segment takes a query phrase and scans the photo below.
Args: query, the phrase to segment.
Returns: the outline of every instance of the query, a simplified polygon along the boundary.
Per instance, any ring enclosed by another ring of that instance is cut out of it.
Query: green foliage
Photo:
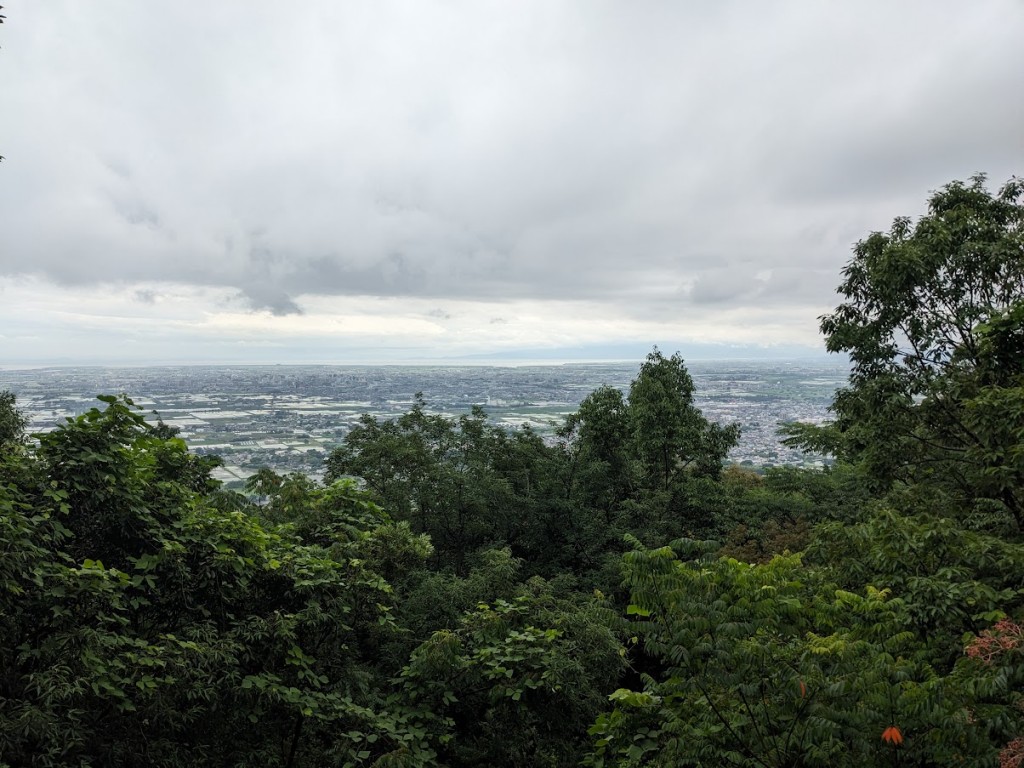
[[[813,541],[815,524],[829,521],[854,522],[865,516],[873,497],[862,474],[847,466],[842,464],[817,470],[786,468],[771,468],[761,476],[735,468],[728,468],[722,477],[727,496],[720,504],[717,516],[725,544],[721,553],[748,562],[767,562],[773,555],[803,551]]]
[[[698,474],[717,477],[728,450],[734,446],[739,436],[739,427],[735,425],[721,426],[707,420],[692,403],[694,390],[693,382],[678,352],[667,360],[656,347],[641,366],[638,376],[631,384],[629,395],[629,419],[636,453],[652,482],[667,490],[673,478],[680,472],[692,467]]]
[[[0,446],[8,450],[7,446],[22,442],[27,421],[24,416],[16,407],[14,393],[5,390],[0,392]]]
[[[428,414],[420,397],[411,411],[391,422],[365,416],[327,460],[327,479],[358,475],[393,516],[409,523],[417,533],[430,535],[439,560],[465,574],[468,554],[488,545],[505,544],[541,563],[540,551],[548,549],[547,533],[552,526],[551,515],[558,495],[552,492],[555,452],[526,428],[513,434],[487,424],[485,414],[479,409],[457,419]]]
[[[559,434],[569,463],[568,481],[573,501],[577,505],[606,510],[613,509],[631,493],[633,485],[629,410],[621,390],[608,386],[602,386],[584,398],[576,412],[568,416]]]
[[[623,664],[617,637],[609,626],[610,611],[596,598],[557,599],[544,581],[536,577],[528,584],[526,592],[514,598],[481,603],[463,614],[455,628],[437,631],[412,653],[409,665],[402,671],[402,684],[416,702],[436,714],[438,751],[444,763],[453,766],[575,765],[586,739],[586,727],[597,715]]]
[[[155,435],[126,399],[103,398],[108,407],[87,413],[42,438],[36,451],[6,455],[0,480],[0,527],[4,555],[0,564],[0,754],[13,765],[87,764],[100,757],[113,764],[179,765],[364,764],[400,751],[407,765],[431,763],[434,755],[411,736],[417,716],[369,686],[368,667],[360,655],[370,626],[387,632],[390,585],[366,563],[380,554],[400,549],[392,532],[388,549],[377,546],[380,513],[351,483],[329,488],[304,487],[308,515],[298,512],[296,495],[273,501],[303,523],[262,524],[244,511],[225,512],[209,504],[197,489],[210,486],[200,469],[209,466],[187,455],[180,439]],[[339,728],[360,737],[336,739]],[[409,534],[409,548],[424,547]]]
[[[1024,729],[1021,712],[1024,707],[1024,629],[1019,622],[1004,618],[988,628],[968,638],[964,658],[958,666],[956,674],[958,682],[964,689],[971,691],[976,701],[975,718],[990,729],[993,740],[1002,744],[999,757],[1001,767],[1019,765],[1024,754],[1024,739],[1019,735]]]
[[[419,398],[411,411],[390,422],[365,416],[327,460],[327,479],[357,475],[396,520],[407,522],[416,533],[429,535],[435,550],[434,567],[467,575],[474,552],[504,546],[527,563],[529,572],[550,576],[567,567],[585,567],[593,562],[591,532],[590,515],[571,503],[567,479],[571,471],[564,453],[525,427],[511,432],[487,423],[486,415],[479,409],[457,419],[427,413],[425,403]]]
[[[912,225],[908,218],[897,219],[888,233],[875,233],[857,244],[838,290],[846,300],[820,322],[830,351],[849,353],[853,367],[849,387],[837,393],[834,405],[839,455],[862,463],[876,479],[942,486],[968,504],[983,498],[999,503],[1021,524],[1024,519],[1024,499],[1020,497],[1024,427],[1019,356],[1024,286],[1024,181],[1010,180],[995,196],[986,191],[982,175],[968,183],[953,182],[931,196],[928,214]]]
[[[977,764],[995,755],[982,730],[973,724],[963,697],[920,656],[921,645],[907,629],[902,601],[870,587],[860,594],[836,589],[804,569],[797,555],[754,566],[709,555],[707,545],[681,541],[676,547],[694,559],[682,560],[674,549],[636,550],[625,557],[625,577],[633,595],[627,613],[637,618],[632,625],[643,685],[641,690],[622,689],[610,697],[615,709],[599,718],[590,731],[596,740],[588,765],[667,765],[854,766],[885,764],[898,760],[901,765]],[[891,726],[898,729],[900,744],[888,743],[882,737]]]
[[[910,517],[885,508],[856,525],[833,523],[822,526],[807,552],[808,561],[828,570],[829,576],[848,589],[867,584],[888,588],[901,597],[909,627],[924,642],[928,642],[934,663],[949,668],[961,652],[960,638],[964,631],[976,632],[1024,604],[1024,545],[982,532],[966,530],[954,520],[921,514]]]

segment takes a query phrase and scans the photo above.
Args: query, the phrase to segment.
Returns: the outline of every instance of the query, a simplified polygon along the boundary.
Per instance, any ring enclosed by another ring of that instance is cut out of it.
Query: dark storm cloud
[[[0,274],[36,273],[62,285],[120,281],[173,282],[233,289],[254,309],[297,314],[304,295],[504,299],[582,299],[607,302],[638,317],[664,317],[680,305],[744,307],[828,304],[851,242],[899,215],[921,212],[928,190],[979,170],[991,171],[993,187],[1022,168],[1020,72],[1024,71],[1023,6],[1013,0],[868,3],[479,2],[306,3],[285,12],[271,3],[186,1],[163,6],[102,0],[86,5],[67,0],[12,7],[0,67],[5,114],[0,182]]]

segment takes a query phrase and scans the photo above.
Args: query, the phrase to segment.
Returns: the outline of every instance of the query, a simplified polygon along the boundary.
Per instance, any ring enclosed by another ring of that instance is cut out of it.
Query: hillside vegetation
[[[210,479],[216,458],[193,456],[171,428],[147,422],[126,396],[101,396],[102,406],[30,440],[11,394],[0,395],[0,766],[708,766],[1021,766],[1024,758],[1024,183],[1015,179],[991,194],[980,177],[936,191],[920,221],[901,219],[857,244],[842,276],[837,309],[820,320],[827,347],[853,361],[849,383],[835,397],[831,424],[787,426],[790,443],[835,457],[834,466],[818,471],[775,468],[759,474],[722,463],[743,426],[713,424],[693,405],[694,385],[680,356],[651,351],[626,394],[608,386],[590,393],[550,444],[530,431],[495,428],[478,409],[457,419],[436,415],[422,399],[396,421],[365,417],[327,461],[325,481],[261,470],[240,495]]]

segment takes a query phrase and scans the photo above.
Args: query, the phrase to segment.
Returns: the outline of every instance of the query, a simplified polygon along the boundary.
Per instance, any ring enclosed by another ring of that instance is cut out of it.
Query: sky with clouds
[[[369,362],[619,358],[644,352],[653,342],[691,357],[820,354],[817,318],[837,303],[833,292],[853,242],[901,215],[922,214],[930,191],[981,170],[995,187],[1024,170],[1024,4],[1017,0],[796,1],[428,0],[349,2],[68,0],[8,0],[0,36],[0,293],[0,363]]]

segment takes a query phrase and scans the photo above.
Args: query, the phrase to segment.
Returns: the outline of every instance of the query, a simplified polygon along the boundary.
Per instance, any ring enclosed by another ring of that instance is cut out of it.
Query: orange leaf
[[[799,686],[800,694],[801,698],[805,698],[807,693],[807,687],[804,681],[799,681]]]
[[[882,740],[894,746],[901,744],[903,741],[903,736],[899,728],[895,726],[888,726],[882,733]]]

